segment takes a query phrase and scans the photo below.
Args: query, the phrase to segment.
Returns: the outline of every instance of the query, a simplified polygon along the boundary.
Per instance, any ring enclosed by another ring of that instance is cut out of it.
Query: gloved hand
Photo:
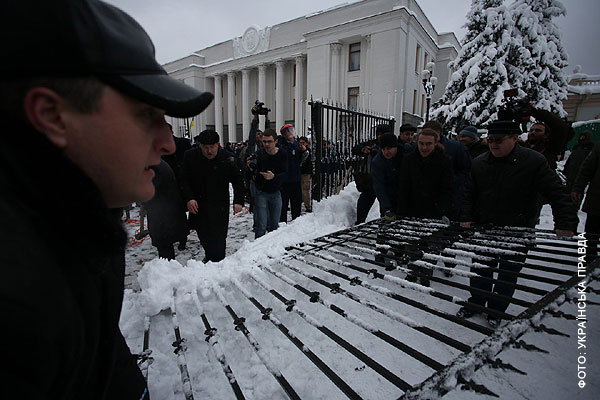
[[[392,221],[396,220],[396,214],[391,210],[389,210],[384,213],[384,219],[387,221]]]

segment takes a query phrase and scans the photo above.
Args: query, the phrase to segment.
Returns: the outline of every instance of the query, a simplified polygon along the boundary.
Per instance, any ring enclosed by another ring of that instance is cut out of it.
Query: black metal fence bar
[[[312,100],[308,103],[311,107],[311,127],[312,131],[311,140],[314,167],[313,184],[313,199],[319,201],[324,198],[335,194],[354,179],[355,172],[363,172],[367,170],[366,159],[352,154],[352,148],[362,142],[375,138],[375,127],[379,124],[389,124],[394,130],[395,120],[391,117],[387,117],[367,112],[361,112]]]

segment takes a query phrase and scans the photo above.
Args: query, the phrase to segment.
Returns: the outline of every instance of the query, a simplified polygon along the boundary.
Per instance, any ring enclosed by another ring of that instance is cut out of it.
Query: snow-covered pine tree
[[[518,88],[520,96],[527,96],[535,107],[552,111],[561,116],[567,116],[561,102],[567,98],[567,79],[564,69],[567,65],[567,56],[562,45],[561,35],[553,19],[566,14],[566,9],[560,1],[554,0],[516,0],[510,7],[514,23],[513,38],[514,44],[509,53],[507,64],[509,80],[512,86]]]
[[[451,76],[444,94],[433,106],[432,116],[444,122],[446,126],[457,128],[465,124],[484,125],[496,119],[497,109],[502,102],[504,89],[517,88],[520,97],[527,96],[535,107],[553,111],[562,116],[566,115],[562,107],[562,101],[567,97],[567,80],[563,69],[567,64],[566,54],[562,45],[560,33],[552,18],[566,14],[564,6],[557,0],[517,0],[508,7],[501,5],[502,0],[473,0],[471,11],[467,15],[468,21],[465,26],[468,30],[457,58],[448,66],[455,71]]]
[[[457,57],[449,66],[454,72],[451,76],[444,94],[433,106],[432,117],[438,119],[447,126],[456,127],[460,124],[483,125],[494,119],[498,107],[501,103],[504,90],[509,88],[508,75],[504,62],[512,43],[511,33],[513,26],[513,22],[510,12],[507,7],[500,5],[503,0],[473,0],[471,10],[468,14],[469,22],[465,25],[469,30]]]

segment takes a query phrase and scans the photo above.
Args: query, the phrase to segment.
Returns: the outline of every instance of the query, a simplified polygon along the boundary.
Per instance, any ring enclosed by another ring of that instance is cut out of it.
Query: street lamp
[[[422,71],[423,80],[423,86],[425,91],[426,97],[426,115],[425,122],[429,121],[429,114],[430,104],[433,92],[437,83],[437,77],[433,76],[432,77],[434,65],[433,61],[426,64],[426,69]]]

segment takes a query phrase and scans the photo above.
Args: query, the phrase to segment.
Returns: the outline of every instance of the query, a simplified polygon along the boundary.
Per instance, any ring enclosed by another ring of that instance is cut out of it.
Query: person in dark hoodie
[[[463,144],[467,149],[472,159],[474,159],[489,150],[486,139],[480,139],[477,128],[473,126],[466,126],[459,132],[457,136],[457,140]]]
[[[205,252],[204,262],[212,261],[216,262],[221,261],[225,256],[227,231],[228,229],[230,200],[229,193],[229,182],[233,187],[233,214],[239,212],[243,209],[244,197],[243,183],[240,170],[236,166],[233,155],[219,146],[219,134],[212,130],[205,130],[199,134],[199,148],[189,150],[185,153],[182,171],[184,200],[190,213],[189,220],[191,228],[196,230],[202,246]]]
[[[96,0],[5,0],[0,3],[0,41],[4,57],[0,67],[0,113],[4,131],[0,154],[0,263],[3,277],[0,281],[0,309],[4,327],[0,332],[0,352],[4,366],[0,378],[0,397],[4,399],[34,399],[147,400],[149,396],[145,381],[119,328],[124,286],[126,233],[119,219],[120,207],[151,199],[155,192],[151,167],[160,163],[160,157],[176,150],[165,115],[181,118],[196,116],[208,106],[213,96],[199,91],[169,76],[155,59],[152,41],[141,26],[130,16],[114,6]],[[80,215],[91,228],[82,230]]]

